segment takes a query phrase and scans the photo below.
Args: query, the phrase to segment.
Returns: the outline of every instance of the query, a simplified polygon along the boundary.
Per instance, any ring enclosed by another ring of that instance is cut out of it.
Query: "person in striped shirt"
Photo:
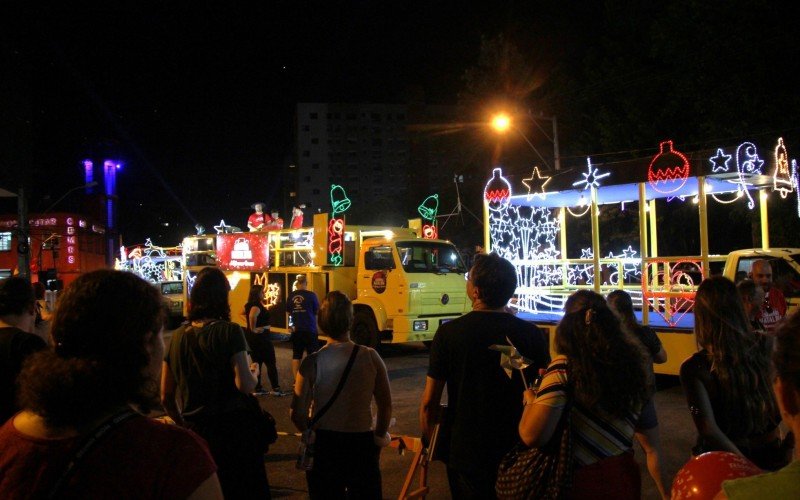
[[[524,410],[519,426],[520,437],[528,447],[541,447],[550,440],[567,404],[571,405],[571,418],[575,472],[568,497],[576,498],[603,497],[619,499],[639,498],[641,493],[641,479],[638,467],[633,457],[633,438],[642,407],[648,398],[648,377],[646,369],[646,354],[642,346],[623,329],[601,295],[582,289],[570,296],[565,305],[565,314],[556,331],[556,349],[558,354],[551,362],[538,389],[527,389],[524,394]]]

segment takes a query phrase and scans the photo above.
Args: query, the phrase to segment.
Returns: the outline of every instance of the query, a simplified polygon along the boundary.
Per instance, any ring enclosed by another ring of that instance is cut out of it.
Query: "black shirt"
[[[0,425],[14,415],[19,409],[15,403],[16,380],[21,370],[24,360],[30,355],[45,348],[46,344],[40,337],[23,331],[15,327],[0,328]]]
[[[463,472],[496,469],[502,456],[519,441],[518,426],[522,411],[523,380],[517,370],[513,370],[510,380],[500,364],[501,353],[488,348],[494,344],[509,345],[506,336],[523,356],[533,361],[526,374],[527,381],[532,382],[537,370],[548,366],[550,358],[544,334],[534,325],[505,312],[474,311],[440,326],[431,345],[428,377],[447,382],[448,407],[443,428],[445,434],[450,436],[448,443],[443,443],[446,448],[449,444],[449,454],[446,458],[450,467]]]

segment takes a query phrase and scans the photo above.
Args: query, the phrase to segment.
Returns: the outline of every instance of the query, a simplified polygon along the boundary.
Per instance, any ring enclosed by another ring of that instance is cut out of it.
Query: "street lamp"
[[[87,189],[95,186],[99,183],[96,181],[90,181],[90,182],[74,187],[65,192],[62,196],[53,203],[45,210],[42,212],[42,216],[48,214],[53,208],[70,194],[75,191],[81,189],[85,188]]]
[[[536,125],[549,141],[553,143],[554,147],[554,164],[555,170],[560,170],[560,162],[558,138],[557,125],[557,120],[556,116],[548,117],[542,115],[535,117],[529,109],[526,116]],[[518,127],[514,126],[510,117],[503,113],[499,113],[492,118],[492,126],[498,133],[504,133],[510,128],[516,130],[545,164],[549,168],[551,167],[546,160],[523,132]],[[550,120],[553,126],[553,131],[551,138],[538,122],[539,119]]]

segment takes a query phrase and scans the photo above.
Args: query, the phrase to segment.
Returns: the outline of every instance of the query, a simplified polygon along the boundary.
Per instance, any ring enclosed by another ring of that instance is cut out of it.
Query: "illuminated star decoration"
[[[592,165],[590,158],[587,157],[587,171],[581,174],[584,176],[583,180],[576,181],[573,186],[578,186],[583,185],[583,190],[590,188],[598,188],[600,184],[598,181],[610,175],[608,172],[599,174],[599,170]]]
[[[522,182],[528,189],[527,200],[530,200],[534,196],[538,196],[543,199],[545,199],[547,192],[544,187],[550,182],[550,176],[542,176],[538,166],[535,166],[530,177],[522,180]]]
[[[225,223],[224,218],[223,220],[221,220],[219,225],[217,225],[213,226],[217,233],[217,234],[221,234],[226,232],[226,228],[232,227],[230,226]]]
[[[724,154],[723,149],[718,147],[716,155],[708,159],[713,165],[712,169],[712,173],[726,172],[730,171],[729,170],[728,162],[732,159],[732,155],[728,155]]]

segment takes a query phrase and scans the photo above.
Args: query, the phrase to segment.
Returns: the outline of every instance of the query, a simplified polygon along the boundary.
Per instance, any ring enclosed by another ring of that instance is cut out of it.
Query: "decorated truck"
[[[783,140],[779,138],[771,163],[763,158],[754,142],[684,155],[669,141],[661,142],[658,153],[647,162],[632,161],[601,165],[588,158],[585,169],[542,172],[535,166],[529,176],[519,179],[504,176],[501,168],[495,168],[484,190],[485,248],[509,259],[517,269],[518,287],[512,304],[518,315],[543,327],[549,334],[552,350],[555,329],[567,297],[576,290],[589,288],[604,295],[615,289],[628,290],[637,306],[639,320],[655,329],[668,354],[668,362],[654,367],[658,373],[677,374],[682,361],[697,350],[692,309],[698,284],[706,277],[721,273],[735,281],[749,275],[753,261],[766,258],[772,264],[774,286],[781,287],[793,311],[800,303],[800,248],[771,248],[769,240],[769,209],[788,202],[800,216],[800,197],[795,159],[790,162]],[[736,203],[740,212],[754,211],[750,217],[756,227],[760,226],[761,247],[716,254],[711,249],[731,243],[734,231],[719,222],[709,229],[709,211],[720,221],[720,211],[729,210]],[[681,224],[665,231],[664,224]],[[675,248],[693,251],[676,254]]]
[[[331,290],[341,290],[353,300],[355,317],[352,338],[359,344],[376,347],[382,342],[429,342],[440,324],[459,316],[469,309],[465,286],[465,267],[455,246],[448,241],[420,237],[424,227],[418,223],[409,225],[417,228],[358,226],[346,224],[340,213],[314,215],[313,227],[263,232],[221,232],[217,234],[190,236],[183,240],[185,291],[189,294],[196,275],[203,267],[216,266],[225,272],[231,284],[230,301],[233,321],[245,325],[244,308],[251,285],[264,286],[266,304],[270,314],[271,332],[290,333],[291,326],[287,300],[297,274],[306,275],[308,286],[321,299]]]

